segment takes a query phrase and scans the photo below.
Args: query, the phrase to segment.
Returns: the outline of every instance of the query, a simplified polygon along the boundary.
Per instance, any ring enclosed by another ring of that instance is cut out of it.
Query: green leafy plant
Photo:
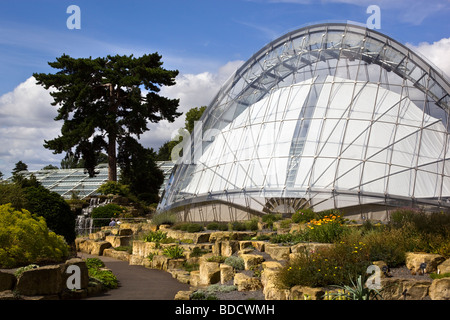
[[[110,219],[113,218],[118,217],[124,210],[124,208],[116,204],[112,203],[106,205],[97,207],[92,210],[92,214],[91,215],[93,219],[93,223],[94,227],[99,227],[106,226],[110,223]]]
[[[98,192],[103,195],[116,195],[125,196],[129,195],[130,191],[127,185],[124,185],[116,181],[107,181],[98,188],[97,191]]]
[[[212,256],[208,258],[207,259],[208,262],[213,262],[224,263],[224,262],[226,258],[227,257],[219,256]]]
[[[105,267],[104,262],[97,258],[87,258],[86,263],[88,270],[89,277],[93,278],[99,282],[105,287],[109,289],[114,289],[118,287],[118,281],[117,277],[113,274],[111,270],[103,269]]]
[[[229,225],[228,223],[216,222],[212,222],[208,224],[207,224],[206,228],[207,230],[211,230],[228,231],[229,229]]]
[[[148,233],[143,237],[143,241],[148,242],[159,242],[167,238],[167,233],[164,232],[160,230],[156,231],[151,231]]]
[[[39,264],[42,262],[60,262],[66,258],[70,252],[67,244],[63,237],[49,230],[44,218],[33,214],[26,210],[17,211],[9,204],[0,206],[0,266],[7,268],[11,268],[31,264]]]
[[[224,260],[224,264],[226,264],[233,267],[236,270],[244,270],[245,264],[244,265],[244,260],[240,257],[235,256],[231,256],[229,257],[228,257]]]
[[[163,249],[163,255],[164,255],[172,259],[176,259],[184,257],[184,252],[183,248],[177,245],[173,246],[170,246]]]
[[[341,285],[343,286],[335,285],[331,286],[340,289],[336,292],[331,292],[327,294],[333,297],[333,300],[338,300],[342,297],[349,300],[375,300],[382,299],[381,291],[374,288],[369,288],[365,285],[365,281],[361,275],[359,275],[356,281],[351,280],[351,285]]]

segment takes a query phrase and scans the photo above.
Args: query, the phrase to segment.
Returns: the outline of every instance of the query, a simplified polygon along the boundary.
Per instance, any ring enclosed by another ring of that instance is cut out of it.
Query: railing
[[[86,217],[81,221],[77,221],[76,228],[76,236],[86,236],[92,233],[97,232],[101,230],[103,226],[108,226],[110,222],[106,223],[105,221],[111,221],[111,218],[94,218]],[[115,218],[116,222],[115,227],[119,227],[121,223],[131,223],[146,222],[149,220],[146,218]],[[103,221],[103,223],[95,223],[95,221]]]

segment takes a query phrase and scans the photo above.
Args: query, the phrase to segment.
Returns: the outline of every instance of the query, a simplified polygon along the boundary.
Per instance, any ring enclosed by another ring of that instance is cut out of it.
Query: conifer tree
[[[97,163],[96,158],[101,150],[105,150],[108,156],[109,174],[109,181],[117,181],[117,142],[126,141],[125,137],[137,137],[149,130],[148,123],[155,123],[165,119],[172,123],[181,113],[177,112],[179,100],[163,97],[158,94],[162,86],[171,86],[175,84],[175,78],[178,74],[178,70],[167,70],[162,67],[161,57],[157,52],[136,58],[132,56],[111,56],[95,58],[80,58],[76,59],[64,54],[53,62],[49,62],[50,67],[60,70],[54,74],[34,73],[37,83],[47,89],[51,89],[50,93],[54,100],[52,105],[58,106],[58,114],[54,120],[63,122],[60,135],[54,139],[45,141],[44,147],[59,153],[73,154],[84,159],[86,167],[90,175],[94,174],[94,168]]]

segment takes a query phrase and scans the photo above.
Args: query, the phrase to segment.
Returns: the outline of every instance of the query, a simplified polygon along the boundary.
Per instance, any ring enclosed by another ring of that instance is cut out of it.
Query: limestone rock
[[[283,267],[283,266],[280,262],[276,261],[265,261],[263,262],[262,263],[262,268],[265,269],[267,268],[272,269],[279,269]]]
[[[239,256],[244,260],[245,271],[246,270],[251,270],[252,267],[255,267],[262,263],[265,260],[263,256],[255,254],[243,254]]]
[[[90,252],[90,254],[95,255],[102,256],[103,254],[104,249],[110,248],[112,244],[106,241],[91,241]]]
[[[225,284],[226,283],[234,278],[234,269],[232,266],[224,264],[220,264],[220,282],[221,284]]]
[[[22,273],[17,282],[16,289],[21,295],[29,296],[48,295],[54,295],[60,293],[62,290],[62,276],[61,269],[59,265],[51,265],[25,271]]]
[[[299,243],[291,247],[291,252],[294,253],[302,253],[306,250],[308,252],[315,252],[323,248],[327,248],[331,246],[333,246],[333,244],[325,243]]]
[[[194,292],[192,291],[178,291],[175,296],[174,299],[175,300],[190,300],[190,295]]]
[[[269,263],[264,261],[263,266],[264,269],[261,275],[261,282],[263,286],[263,293],[265,297],[265,300],[285,300],[289,299],[290,295],[290,290],[284,289],[279,289],[276,284],[276,276],[278,272],[277,268],[270,268],[268,267],[264,268],[264,264]]]
[[[127,246],[129,246],[131,242],[132,238],[132,236],[117,236],[111,235],[105,237],[105,241],[111,243],[112,247]]]
[[[214,284],[220,282],[220,270],[219,263],[215,262],[201,261],[199,269],[199,285],[205,285]]]
[[[12,290],[14,287],[16,282],[16,278],[13,274],[5,272],[1,272],[0,270],[0,292],[7,290]]]
[[[153,256],[152,262],[151,264],[152,268],[161,270],[166,271],[168,268],[168,262],[169,258],[167,256],[161,255],[157,255]]]
[[[441,274],[450,273],[450,259],[448,259],[446,260],[437,266],[437,270],[439,274]]]
[[[306,286],[297,285],[297,286],[292,287],[290,291],[290,299],[295,300],[322,300],[325,293],[324,289],[322,288],[314,288]]]
[[[129,262],[130,258],[130,254],[128,252],[124,251],[119,251],[112,248],[108,248],[103,251],[103,255],[105,256],[114,258],[120,260]]]
[[[167,269],[182,269],[183,266],[186,261],[186,259],[179,258],[181,259],[169,259],[167,262]]]
[[[200,271],[196,270],[190,272],[190,276],[189,283],[192,285],[190,286],[196,287],[200,285]]]
[[[260,279],[255,277],[250,277],[247,275],[243,273],[237,273],[234,277],[234,285],[238,287],[238,291],[254,291],[258,290],[262,288],[262,284]]]
[[[61,266],[62,270],[62,280],[63,286],[65,285],[67,280],[72,274],[71,272],[67,273],[67,268],[72,265],[79,267],[80,273],[80,289],[85,289],[88,287],[89,283],[89,278],[88,269],[85,261],[80,258],[74,258],[67,260],[64,265]]]
[[[446,277],[446,278],[437,279],[433,280],[433,281],[429,289],[429,295],[432,300],[450,300],[450,278]]]
[[[287,260],[289,257],[290,252],[291,254],[291,248],[288,246],[282,246],[271,244],[266,244],[265,247],[265,252],[270,255],[273,259],[278,260]]]
[[[445,260],[445,258],[439,254],[419,253],[408,252],[406,255],[406,267],[413,272],[417,273],[421,271],[420,265],[425,262],[426,266],[425,271],[427,273],[432,273],[437,271],[437,266]]]
[[[405,278],[381,278],[382,294],[383,300],[422,300],[427,297],[429,288],[431,284],[431,281],[424,280],[420,280]]]
[[[234,253],[238,251],[239,251],[239,241],[235,240],[229,240],[227,241],[222,241],[221,244],[221,255],[227,257],[231,256]]]

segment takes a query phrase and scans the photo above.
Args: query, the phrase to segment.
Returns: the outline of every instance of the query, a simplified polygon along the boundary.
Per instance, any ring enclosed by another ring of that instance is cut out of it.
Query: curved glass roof
[[[201,207],[214,213],[213,204],[224,204],[226,219],[238,219],[230,213],[235,209],[254,214],[309,206],[318,209],[345,208],[371,204],[397,205],[414,204],[448,207],[450,195],[450,174],[448,128],[450,97],[449,81],[445,75],[407,47],[376,31],[348,23],[325,23],[305,27],[291,32],[271,42],[251,57],[221,88],[201,118],[202,126],[191,138],[191,152],[186,152],[178,162],[165,191],[159,210],[182,209],[195,220],[204,219]],[[197,137],[202,137],[200,145]]]

